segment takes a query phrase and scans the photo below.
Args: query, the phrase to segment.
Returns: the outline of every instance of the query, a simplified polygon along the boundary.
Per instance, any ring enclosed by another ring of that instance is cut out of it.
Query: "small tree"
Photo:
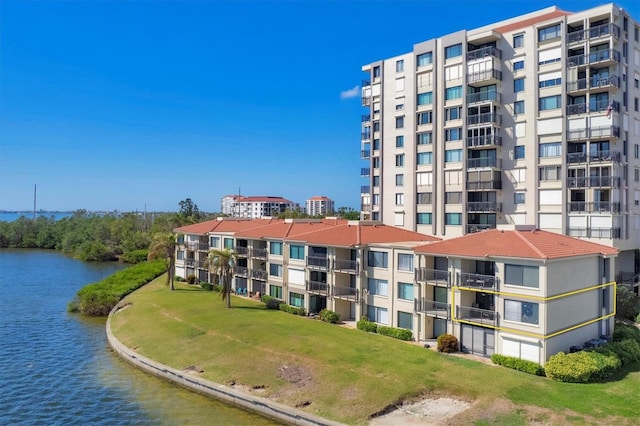
[[[163,233],[160,232],[155,234],[152,242],[149,248],[148,259],[149,260],[164,258],[166,260],[167,270],[167,284],[173,292],[174,288],[175,264],[176,236],[173,232]]]
[[[222,300],[226,302],[226,307],[231,308],[230,300],[231,290],[231,279],[234,272],[235,272],[237,260],[237,253],[232,250],[224,248],[223,250],[217,249],[210,250],[209,255],[204,264],[209,270],[212,273],[218,276],[223,288],[221,294]]]
[[[624,286],[618,285],[616,291],[616,317],[619,319],[634,321],[640,312],[640,297]]]

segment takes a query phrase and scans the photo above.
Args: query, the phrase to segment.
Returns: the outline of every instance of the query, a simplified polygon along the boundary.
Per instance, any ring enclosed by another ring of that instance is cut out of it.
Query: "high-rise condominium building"
[[[323,196],[314,196],[306,200],[306,213],[312,216],[324,215],[334,213],[334,201],[327,197]]]
[[[369,76],[362,86],[362,104],[368,110],[362,117],[362,157],[369,163],[360,173],[369,180],[361,189],[362,217],[423,233],[448,238],[506,225],[526,225],[619,248],[617,267],[618,279],[632,277],[640,272],[640,25],[627,11],[609,4],[575,13],[552,7],[472,30],[464,30],[415,44],[410,52],[366,65],[362,69]]]
[[[275,216],[288,210],[295,210],[299,208],[298,204],[278,196],[254,196],[226,195],[221,198],[221,204],[222,212],[233,217],[248,218],[252,219]]]

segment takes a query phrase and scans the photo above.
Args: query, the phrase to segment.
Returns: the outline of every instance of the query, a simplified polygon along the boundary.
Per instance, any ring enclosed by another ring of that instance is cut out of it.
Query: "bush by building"
[[[395,338],[401,340],[405,341],[409,341],[413,340],[413,336],[412,331],[407,329],[383,326],[377,326],[377,333],[383,335]]]
[[[304,309],[305,308],[292,306],[285,303],[280,303],[279,305],[279,309],[288,313],[295,314],[293,315],[305,316],[306,314],[306,310]]]
[[[280,309],[280,304],[284,302],[271,296],[266,294],[261,297],[261,301],[266,305],[267,309],[273,309],[275,310]]]
[[[437,350],[440,352],[449,353],[453,353],[459,351],[459,343],[457,337],[450,334],[444,334],[438,335],[437,342]]]
[[[319,317],[322,321],[334,324],[338,323],[340,320],[340,315],[336,313],[333,311],[326,309],[322,309],[319,313]]]
[[[574,383],[585,383],[599,381],[603,380],[612,376],[621,365],[620,359],[616,356],[612,354],[605,354],[595,351],[578,351],[578,352],[566,354],[561,352],[551,356],[545,365],[545,372],[548,378],[558,381]]]
[[[543,367],[539,364],[531,361],[525,360],[515,357],[508,356],[497,354],[493,354],[491,357],[492,362],[498,365],[524,372],[529,374],[541,376],[545,376],[545,371]]]
[[[376,323],[368,320],[368,318],[363,316],[357,323],[357,329],[368,332],[376,333],[378,327]]]

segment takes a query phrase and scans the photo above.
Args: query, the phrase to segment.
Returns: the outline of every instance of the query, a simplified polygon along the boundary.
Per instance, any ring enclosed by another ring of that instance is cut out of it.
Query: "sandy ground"
[[[403,404],[390,412],[372,419],[369,424],[373,426],[421,425],[440,425],[445,423],[450,418],[462,412],[471,407],[470,403],[446,397],[431,399],[426,399],[416,402]]]

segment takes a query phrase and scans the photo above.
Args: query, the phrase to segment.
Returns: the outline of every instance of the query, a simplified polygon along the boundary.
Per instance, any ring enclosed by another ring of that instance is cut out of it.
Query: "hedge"
[[[211,283],[205,282],[201,282],[200,285],[203,290],[208,291],[213,291],[213,286]]]
[[[612,376],[621,365],[621,361],[617,356],[610,354],[605,354],[595,351],[581,351],[567,354],[561,352],[551,356],[545,366],[545,372],[548,378],[558,381],[574,383],[585,383],[603,380]]]
[[[459,351],[459,343],[457,338],[453,335],[444,333],[437,337],[437,350],[440,352],[449,353],[453,353]]]
[[[261,301],[266,305],[267,309],[273,309],[275,310],[280,309],[280,304],[284,302],[271,296],[266,294],[261,297]]]
[[[640,329],[634,326],[621,323],[617,323],[615,326],[613,336],[613,341],[621,341],[629,339],[634,339],[640,343]]]
[[[357,329],[367,332],[369,332],[376,333],[378,327],[376,323],[368,320],[368,318],[364,317],[362,317],[357,323]]]
[[[520,371],[530,374],[541,376],[545,376],[545,371],[543,367],[539,364],[528,360],[524,360],[516,357],[507,356],[498,354],[493,354],[491,357],[492,363]]]
[[[280,303],[279,305],[279,309],[281,310],[295,315],[304,316],[306,315],[306,311],[304,308],[292,306],[285,303]]]
[[[336,313],[333,311],[326,309],[322,309],[319,313],[319,317],[322,321],[334,324],[338,323],[340,320],[340,315]]]
[[[407,329],[390,327],[384,326],[377,326],[377,333],[383,335],[391,337],[402,340],[407,341],[413,340],[413,336],[412,331]]]
[[[623,366],[633,363],[640,360],[640,343],[633,339],[627,339],[625,340],[608,343],[602,347],[593,349],[593,351],[608,355],[616,356],[620,361]]]

